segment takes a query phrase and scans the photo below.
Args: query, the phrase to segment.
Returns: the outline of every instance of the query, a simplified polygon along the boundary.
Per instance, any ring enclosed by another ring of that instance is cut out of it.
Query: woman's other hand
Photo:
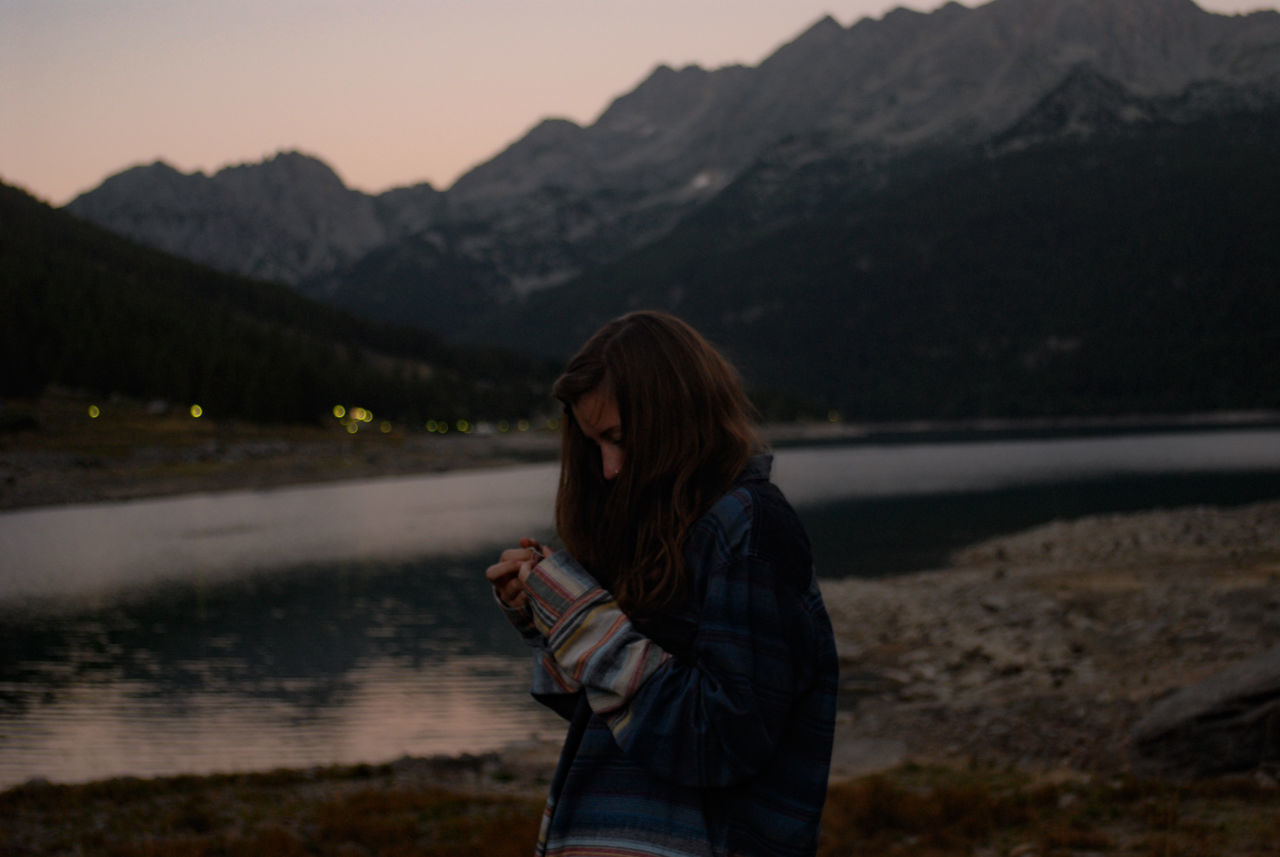
[[[522,582],[534,565],[546,555],[545,550],[535,540],[523,537],[520,541],[521,547],[508,549],[503,552],[498,562],[486,569],[486,577],[494,587],[499,597],[508,607],[521,611],[527,607],[527,595]]]

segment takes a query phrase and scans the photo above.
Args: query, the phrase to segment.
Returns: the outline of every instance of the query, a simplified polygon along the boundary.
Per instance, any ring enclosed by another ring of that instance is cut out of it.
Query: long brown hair
[[[696,330],[671,314],[643,310],[614,319],[594,334],[571,360],[551,391],[565,406],[560,480],[556,503],[556,528],[565,547],[609,589],[624,609],[632,613],[652,612],[673,603],[686,592],[683,547],[689,528],[732,483],[761,445],[752,425],[753,412],[736,371]],[[573,416],[573,405],[585,394],[598,391],[617,400],[625,462],[614,480],[605,480],[597,447],[582,433]]]

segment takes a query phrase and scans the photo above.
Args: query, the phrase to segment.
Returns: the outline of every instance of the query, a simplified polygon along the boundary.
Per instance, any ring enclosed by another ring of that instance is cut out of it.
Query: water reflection
[[[0,786],[53,773],[59,781],[129,773],[155,774],[392,759],[398,755],[482,751],[535,734],[556,735],[562,724],[527,698],[528,653],[493,607],[489,588],[477,577],[485,556],[402,564],[349,563],[218,582],[169,583],[101,606],[36,612],[11,607],[0,614]]]
[[[62,783],[119,775],[160,775],[392,760],[406,754],[481,752],[523,738],[556,736],[564,727],[520,694],[508,659],[463,658],[429,665],[416,676],[386,664],[363,667],[348,676],[346,698],[339,707],[299,707],[275,698],[240,698],[225,691],[211,690],[157,699],[149,685],[121,682],[76,686],[58,705],[43,705],[39,717],[7,721],[0,762],[0,788],[47,775]]]

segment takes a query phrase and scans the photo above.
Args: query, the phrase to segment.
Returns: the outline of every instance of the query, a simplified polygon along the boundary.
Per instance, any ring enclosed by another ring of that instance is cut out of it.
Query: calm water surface
[[[534,466],[263,492],[250,492],[0,513],[0,788],[35,777],[69,782],[122,774],[145,775],[388,760],[403,754],[481,752],[532,736],[557,737],[563,726],[527,698],[527,651],[494,608],[481,572],[499,548],[526,534],[549,540],[555,466]],[[1058,517],[1196,503],[1233,504],[1280,496],[1280,430],[1262,429],[986,442],[867,444],[781,450],[774,476],[805,517],[823,576],[891,574],[939,565],[949,548]]]

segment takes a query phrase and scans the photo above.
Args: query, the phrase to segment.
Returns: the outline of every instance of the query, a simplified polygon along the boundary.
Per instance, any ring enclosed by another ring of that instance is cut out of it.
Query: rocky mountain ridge
[[[828,16],[754,67],[656,69],[639,86],[616,99],[588,128],[558,119],[546,119],[504,151],[470,171],[445,192],[423,185],[370,196],[347,188],[326,164],[295,152],[225,169],[212,176],[182,174],[161,163],[127,170],[70,203],[70,211],[147,244],[226,270],[302,285],[303,290],[376,313],[379,305],[475,303],[465,293],[478,290],[483,303],[508,300],[561,282],[660,236],[748,168],[782,150],[789,167],[814,157],[868,147],[895,153],[931,146],[968,146],[1017,131],[1043,99],[1069,80],[1089,79],[1138,99],[1182,99],[1182,113],[1213,111],[1222,100],[1273,100],[1280,92],[1280,14],[1265,11],[1235,18],[1205,12],[1189,0],[998,0],[971,9],[952,2],[929,14],[900,9],[844,27]],[[397,264],[391,272],[363,258],[372,252],[400,260],[422,253],[388,250],[400,240],[421,247],[424,237],[453,263]],[[431,313],[438,331],[460,320],[448,311]],[[1112,120],[1134,121],[1150,114],[1121,109]]]
[[[420,229],[436,217],[438,194],[428,186],[402,188],[374,197],[347,187],[333,169],[319,159],[295,152],[281,152],[259,163],[230,166],[210,176],[200,172],[184,174],[162,161],[134,167],[108,178],[100,187],[71,201],[69,211],[146,244],[227,272],[292,283],[311,273],[351,262],[377,247]]]

